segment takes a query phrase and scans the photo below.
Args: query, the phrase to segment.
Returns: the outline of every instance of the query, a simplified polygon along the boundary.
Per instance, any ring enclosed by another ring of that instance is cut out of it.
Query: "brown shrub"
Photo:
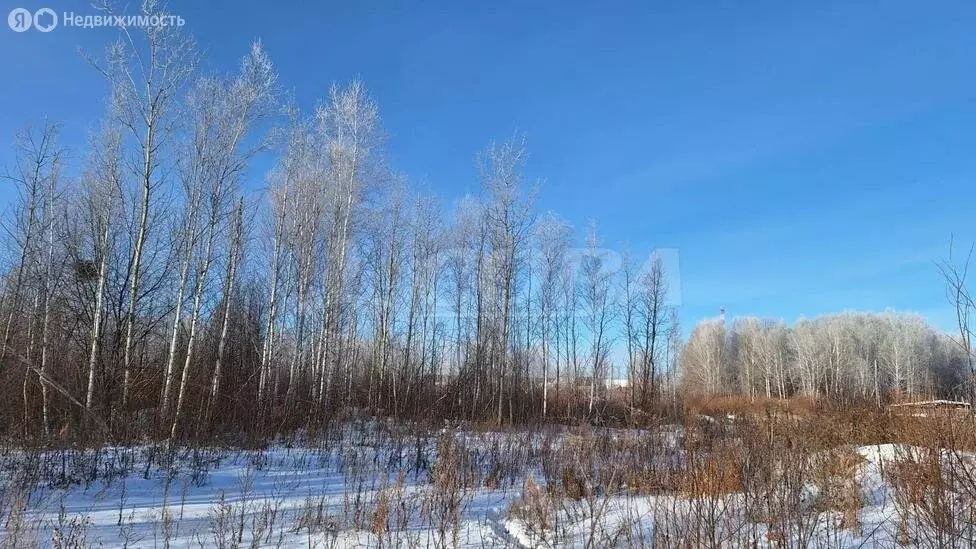
[[[727,415],[742,416],[762,416],[770,413],[783,414],[800,418],[809,418],[819,413],[823,408],[817,398],[797,396],[785,399],[758,397],[751,398],[733,395],[719,396],[690,397],[686,402],[687,415],[706,415],[712,417],[723,417]]]
[[[379,494],[376,508],[373,513],[371,521],[371,532],[376,535],[382,535],[386,533],[388,529],[389,505],[389,498],[385,490]]]
[[[573,467],[564,467],[562,477],[562,489],[563,493],[566,497],[575,501],[579,501],[590,495],[587,487],[587,483],[584,476]]]
[[[811,470],[811,479],[821,490],[818,502],[823,509],[840,511],[856,515],[863,505],[860,488],[856,478],[856,473],[860,464],[864,462],[864,458],[857,453],[849,446],[821,453],[813,462]],[[850,518],[845,513],[846,522],[850,522]]]
[[[698,497],[702,496],[711,497],[742,491],[743,485],[739,463],[739,456],[729,448],[721,448],[690,460],[679,485],[681,494],[690,497]]]
[[[492,490],[498,489],[500,484],[501,468],[496,462],[492,466],[487,475],[485,476],[484,483],[485,488]]]
[[[626,472],[623,481],[632,494],[652,495],[673,492],[677,487],[672,479],[673,475],[666,474],[667,472],[655,469],[651,470],[631,470]]]
[[[542,533],[550,528],[550,518],[552,507],[548,497],[538,486],[530,473],[523,486],[521,500],[513,503],[509,513],[521,518]]]

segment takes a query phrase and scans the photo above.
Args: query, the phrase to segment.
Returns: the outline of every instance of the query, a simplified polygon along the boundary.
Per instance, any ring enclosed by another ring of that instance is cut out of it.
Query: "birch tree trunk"
[[[218,347],[211,385],[209,411],[210,416],[216,407],[221,381],[221,370],[226,347],[231,305],[235,286],[236,272],[240,259],[243,243],[243,198],[240,198],[235,214],[235,224],[232,234],[223,294],[223,303],[224,303]]]
[[[42,284],[43,301],[42,336],[40,370],[38,375],[42,393],[42,429],[46,439],[49,435],[49,411],[47,375],[50,350],[50,324],[52,295],[56,288],[54,267],[55,259],[55,231],[56,227],[55,216],[55,195],[57,191],[57,180],[56,172],[48,184],[45,211],[45,224],[48,238],[47,247],[47,254]]]
[[[108,264],[108,242],[110,231],[110,223],[106,217],[103,230],[100,235],[98,248],[100,253],[95,295],[95,304],[92,322],[90,347],[89,352],[87,387],[85,405],[86,410],[91,411],[94,400],[97,361],[102,333],[102,327],[104,312],[104,303]]]
[[[262,347],[259,377],[258,394],[258,402],[263,404],[270,374],[270,364],[273,356],[276,331],[276,325],[278,309],[278,295],[283,235],[286,197],[276,195],[273,199],[272,207],[276,209],[274,219],[272,259],[270,269],[270,293],[268,301],[268,314],[265,326],[265,339]],[[287,192],[287,188],[278,190],[279,193]]]
[[[180,271],[174,306],[174,315],[166,358],[166,363],[164,373],[164,386],[160,403],[159,422],[165,422],[167,418],[171,396],[180,329],[183,321],[183,308],[190,270],[197,241],[197,226],[202,197],[202,189],[195,185],[197,176],[190,175],[190,184],[186,190],[187,206],[181,242],[183,254],[181,260]]]

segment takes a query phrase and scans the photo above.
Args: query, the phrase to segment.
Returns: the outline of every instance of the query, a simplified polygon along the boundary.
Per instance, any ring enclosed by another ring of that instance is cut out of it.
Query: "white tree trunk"
[[[210,397],[210,414],[212,414],[217,402],[221,379],[221,369],[226,346],[230,312],[235,285],[236,271],[241,254],[243,235],[243,198],[237,206],[235,227],[232,238],[228,259],[228,263],[223,294],[224,308],[221,323],[221,329],[211,386]]]
[[[90,411],[93,404],[97,359],[101,337],[104,300],[108,261],[108,241],[110,229],[110,223],[105,218],[105,226],[99,241],[100,254],[98,276],[96,287],[95,303],[91,333],[91,341],[89,353],[88,374],[88,379],[86,397],[86,410]]]

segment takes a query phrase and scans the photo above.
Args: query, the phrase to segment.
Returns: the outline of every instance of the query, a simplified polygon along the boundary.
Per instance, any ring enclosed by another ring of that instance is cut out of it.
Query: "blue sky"
[[[474,154],[488,143],[522,131],[529,141],[531,177],[542,179],[537,210],[555,210],[583,232],[589,219],[596,219],[606,246],[642,255],[657,247],[674,249],[679,260],[683,325],[727,308],[729,314],[791,319],[842,310],[881,310],[889,307],[920,312],[942,329],[953,328],[935,262],[946,256],[950,234],[966,244],[976,238],[971,212],[976,193],[976,4],[970,1],[670,2],[334,2],[298,3],[218,0],[169,2],[207,52],[209,67],[232,68],[254,38],[261,38],[278,67],[281,79],[305,108],[326,95],[330,82],[362,78],[381,107],[393,167],[449,200],[477,190]],[[5,76],[0,91],[0,145],[10,144],[14,130],[46,117],[64,122],[64,142],[80,161],[85,137],[103,111],[104,85],[77,53],[77,47],[97,54],[116,34],[111,29],[59,28],[50,33],[0,31],[0,58]],[[91,14],[87,0],[15,0],[6,6]],[[0,207],[10,203],[11,190],[0,186]],[[9,146],[4,146],[0,162],[10,165]],[[251,179],[257,187],[264,175],[256,168]]]

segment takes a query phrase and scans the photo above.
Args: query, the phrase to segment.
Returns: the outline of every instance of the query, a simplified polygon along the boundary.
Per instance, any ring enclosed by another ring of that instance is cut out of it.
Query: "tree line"
[[[176,26],[129,29],[101,57],[88,59],[107,84],[107,111],[72,167],[53,122],[25,130],[16,137],[16,162],[6,174],[18,191],[11,215],[5,218],[7,261],[3,274],[0,391],[5,403],[0,412],[8,434],[30,437],[66,431],[178,439],[240,432],[273,433],[301,427],[313,428],[345,411],[413,418],[438,416],[509,423],[535,418],[596,417],[605,411],[612,378],[626,378],[628,405],[650,405],[676,355],[678,329],[662,261],[655,257],[642,268],[603,249],[594,224],[580,247],[571,225],[553,213],[538,214],[534,207],[535,185],[525,179],[527,152],[522,136],[485,147],[472,170],[482,190],[447,207],[438,197],[418,192],[388,165],[378,107],[360,81],[333,87],[310,113],[291,105],[263,46],[256,42],[232,74],[204,72],[196,44]],[[248,192],[248,180],[259,155],[273,163],[258,192]],[[613,370],[613,348],[624,339],[629,367]],[[144,15],[165,15],[150,1]]]
[[[16,136],[16,161],[5,177],[18,191],[9,215],[4,217],[6,259],[0,281],[0,419],[7,436],[92,436],[170,439],[271,435],[317,427],[348,413],[418,419],[449,418],[508,424],[525,421],[631,420],[681,390],[774,397],[818,394],[883,399],[893,391],[953,393],[961,379],[958,349],[916,317],[897,315],[838,315],[787,326],[750,319],[701,322],[682,347],[677,312],[664,263],[657,254],[644,261],[605,250],[594,222],[580,236],[566,220],[535,208],[536,185],[526,179],[527,150],[522,136],[489,145],[477,155],[473,174],[481,191],[451,203],[414,189],[388,162],[378,106],[360,81],[334,86],[309,113],[292,105],[262,44],[255,42],[232,73],[205,71],[196,43],[178,26],[130,28],[99,57],[87,59],[107,84],[107,110],[72,166],[53,122],[26,129]],[[255,191],[251,182],[258,156],[272,164]],[[145,3],[143,16],[166,15],[154,2]]]
[[[704,394],[731,394],[749,397],[786,398],[794,396],[825,397],[840,401],[861,401],[881,405],[895,398],[948,397],[969,399],[968,353],[958,340],[929,326],[921,316],[889,311],[882,313],[844,313],[799,320],[790,328],[784,322],[745,317],[729,322],[720,317],[704,320],[693,329],[681,356],[682,384],[688,391]]]

